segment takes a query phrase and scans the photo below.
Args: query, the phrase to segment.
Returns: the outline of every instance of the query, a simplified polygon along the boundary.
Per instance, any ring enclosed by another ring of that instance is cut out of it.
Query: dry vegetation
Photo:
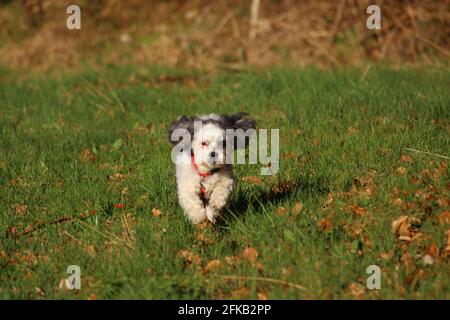
[[[372,2],[365,0],[316,1],[269,0],[253,1],[207,1],[203,0],[183,1],[155,1],[133,0],[128,1],[84,0],[77,1],[82,11],[82,31],[68,31],[65,26],[67,2],[62,1],[42,0],[4,1],[0,2],[0,49],[1,63],[13,67],[44,69],[55,67],[77,67],[83,61],[119,64],[134,63],[154,63],[180,67],[196,67],[210,69],[222,68],[239,69],[248,64],[266,66],[277,64],[314,64],[322,66],[347,66],[373,61],[392,64],[405,63],[436,63],[447,62],[450,56],[449,41],[450,1],[375,1],[382,9],[382,31],[372,31],[366,29],[366,8]]]

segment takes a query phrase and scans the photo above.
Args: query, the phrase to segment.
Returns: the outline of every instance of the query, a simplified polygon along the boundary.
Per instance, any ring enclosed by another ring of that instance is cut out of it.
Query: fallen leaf
[[[292,209],[295,214],[299,214],[300,212],[303,208],[303,204],[299,202],[298,202],[294,205],[293,209]]]
[[[401,208],[404,206],[404,203],[402,199],[401,198],[397,198],[393,200],[392,203],[395,206]]]
[[[362,216],[367,214],[369,209],[361,207],[360,206],[356,204],[351,204],[353,205],[349,205],[343,210],[346,211],[344,212],[351,213],[356,216]]]
[[[235,290],[231,292],[231,296],[233,299],[237,299],[248,298],[251,292],[249,288],[247,287],[242,287],[242,288]]]
[[[215,270],[219,269],[222,265],[222,262],[220,260],[216,259],[209,261],[206,266],[203,270],[204,274],[205,273]]]
[[[276,209],[276,215],[280,216],[284,216],[288,213],[287,212],[286,208],[282,207],[280,207]]]
[[[281,269],[281,273],[284,278],[287,277],[292,274],[293,270],[293,268],[291,267],[286,267]]]
[[[198,255],[190,251],[186,250],[180,250],[177,254],[177,256],[183,259],[184,259],[185,262],[190,265],[200,265],[201,263],[201,257]]]
[[[80,155],[81,160],[86,161],[96,161],[97,159],[97,158],[93,152],[88,148],[84,148],[86,149],[81,150]]]
[[[114,204],[114,207],[118,209],[122,209],[126,207],[126,205],[122,203],[116,203],[118,204]]]
[[[87,245],[86,247],[86,251],[91,257],[95,256],[95,249],[93,245]]]
[[[250,262],[252,262],[256,261],[256,260],[259,255],[258,251],[254,248],[252,247],[248,247],[242,252],[241,257],[246,260]]]
[[[125,175],[121,173],[115,173],[111,175],[106,176],[108,177],[106,178],[111,182],[118,182],[124,179],[125,177]]]
[[[350,127],[349,126],[348,131],[350,134],[354,134],[360,131],[359,130],[359,129],[354,127]]]
[[[405,175],[407,173],[407,169],[403,167],[399,167],[395,170],[397,174],[401,175]]]
[[[44,290],[38,287],[35,287],[35,289],[36,293],[40,296],[45,296],[45,294]]]
[[[198,232],[196,235],[196,239],[202,244],[206,245],[211,244],[214,242],[212,238],[204,233],[202,232]]]
[[[322,219],[319,223],[319,227],[324,231],[328,231],[332,229],[332,222],[330,220],[326,219]]]
[[[87,300],[97,300],[97,295],[95,293],[91,293],[88,297]]]
[[[409,155],[401,155],[400,160],[402,162],[413,163],[413,160],[411,156]]]
[[[205,220],[205,221],[196,225],[195,225],[198,230],[212,229],[214,225],[209,220]]]
[[[430,245],[427,250],[427,254],[431,256],[432,257],[438,257],[440,252],[438,245],[437,245],[433,243],[433,244]]]
[[[237,264],[240,260],[240,258],[236,256],[225,256],[224,258],[224,262],[229,265],[233,265]]]
[[[152,210],[152,214],[154,217],[158,217],[162,215],[160,214],[162,214],[160,210],[156,208],[153,208]]]
[[[362,299],[364,295],[365,291],[365,287],[362,285],[358,283],[352,282],[349,286],[349,290],[352,295],[355,299]]]
[[[394,256],[394,251],[388,251],[390,252],[381,253],[380,256],[383,260],[391,260]]]
[[[247,176],[242,178],[243,181],[259,185],[262,184],[262,180],[257,176]]]
[[[407,216],[402,216],[392,222],[392,231],[395,233],[393,234],[399,237],[399,238],[402,237],[401,241],[402,240],[408,240],[405,238],[409,238],[412,237],[413,233],[412,232],[412,227],[410,222],[410,218]]]
[[[448,210],[442,212],[441,213],[438,218],[440,224],[450,224],[450,211]]]
[[[325,202],[325,206],[327,206],[331,205],[334,201],[334,197],[333,193],[328,193],[327,198]]]
[[[15,213],[18,215],[22,215],[28,211],[28,206],[24,204],[19,205],[15,206]]]
[[[445,198],[441,198],[436,201],[438,206],[442,208],[450,207],[450,199]]]
[[[258,292],[257,296],[258,298],[258,300],[268,300],[268,296],[267,293],[263,292]]]

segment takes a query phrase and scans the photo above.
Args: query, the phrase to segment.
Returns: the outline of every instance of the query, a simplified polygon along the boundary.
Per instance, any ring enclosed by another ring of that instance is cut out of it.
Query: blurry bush
[[[292,0],[213,1],[205,0],[182,1],[178,0],[155,1],[137,0],[122,1],[114,0],[78,0],[77,4],[81,7],[82,30],[66,30],[66,6],[74,3],[55,0],[33,0],[11,1],[0,0],[0,63],[14,67],[45,69],[55,67],[75,67],[81,62],[125,64],[130,63],[151,63],[212,69],[220,67],[235,69],[240,69],[248,63],[266,66],[276,64],[315,64],[321,66],[346,66],[365,63],[369,61],[381,61],[393,64],[408,63],[448,63],[450,56],[450,0],[432,1],[375,1],[382,9],[382,30],[370,30],[366,29],[367,7],[373,1],[359,0],[321,1],[313,0],[296,1]]]

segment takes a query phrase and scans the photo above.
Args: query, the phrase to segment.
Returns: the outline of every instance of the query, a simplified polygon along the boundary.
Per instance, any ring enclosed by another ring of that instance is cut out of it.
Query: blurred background
[[[178,67],[239,70],[247,65],[263,66],[282,65],[316,65],[320,67],[343,67],[365,64],[369,62],[381,62],[392,65],[407,64],[436,64],[447,66],[450,56],[450,0],[420,1],[388,1],[344,0],[328,1],[306,0],[235,0],[221,1],[199,0],[184,1],[178,0],[153,1],[137,0],[120,1],[116,0],[85,0],[69,1],[47,0],[0,0],[0,64],[9,68],[45,70],[55,68],[77,68],[86,63],[90,65],[117,64],[157,64]],[[67,6],[77,4],[81,9],[81,30],[68,30],[66,26]],[[381,7],[381,30],[367,30],[366,23],[368,16],[366,8],[374,3]]]

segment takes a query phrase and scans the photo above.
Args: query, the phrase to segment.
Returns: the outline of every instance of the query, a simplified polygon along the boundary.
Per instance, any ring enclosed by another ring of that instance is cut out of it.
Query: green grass
[[[124,298],[169,299],[260,298],[265,295],[272,299],[432,298],[449,299],[450,274],[449,261],[442,253],[446,245],[445,232],[450,227],[437,218],[449,209],[450,185],[446,158],[407,151],[407,147],[450,157],[450,72],[441,70],[420,71],[372,68],[363,79],[359,70],[325,72],[312,69],[276,69],[264,72],[206,75],[198,71],[180,71],[138,67],[45,76],[9,73],[0,83],[0,299],[96,299]],[[280,128],[280,171],[275,177],[261,176],[262,184],[242,181],[241,177],[258,175],[259,165],[236,166],[237,187],[225,216],[225,221],[212,229],[199,230],[186,221],[177,202],[174,172],[167,135],[168,123],[182,114],[230,113],[245,110],[256,118],[259,128]],[[402,215],[420,219],[418,229],[424,236],[407,244],[398,240],[391,230],[391,223]],[[59,287],[69,265],[80,265],[83,289],[70,291]],[[366,268],[374,263],[382,269],[381,290],[366,289]],[[423,257],[434,243],[440,250],[431,265],[424,264]],[[259,252],[256,261],[249,261],[241,254],[249,246]],[[180,250],[188,250],[201,259],[192,263],[180,256]],[[305,290],[254,277],[276,279],[303,286]],[[208,262],[215,259],[223,261],[219,268],[205,272]],[[71,216],[72,220],[50,224],[62,216]],[[152,216],[152,208],[161,209],[161,217]],[[304,206],[300,213],[293,209],[297,202]],[[88,159],[83,158],[84,149],[89,149]],[[30,227],[40,227],[23,236]],[[94,210],[96,215],[79,217]],[[223,274],[242,278],[225,279]],[[393,202],[399,197],[403,204]]]

